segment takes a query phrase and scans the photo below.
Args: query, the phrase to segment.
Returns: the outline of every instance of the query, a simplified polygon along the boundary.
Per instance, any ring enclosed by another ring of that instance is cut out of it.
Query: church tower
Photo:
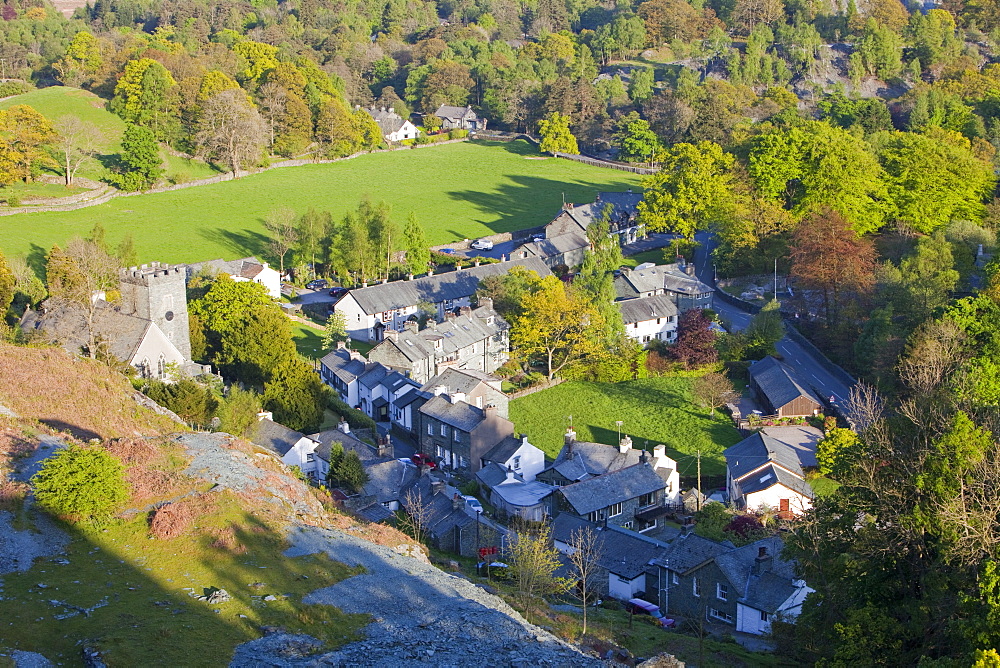
[[[189,324],[186,295],[186,271],[183,265],[171,266],[155,262],[151,264],[122,270],[120,276],[121,312],[154,322],[184,357],[184,361],[190,361],[191,355]]]

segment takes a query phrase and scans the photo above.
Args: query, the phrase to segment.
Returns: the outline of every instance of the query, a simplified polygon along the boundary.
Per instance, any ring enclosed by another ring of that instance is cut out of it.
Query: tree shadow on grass
[[[269,239],[263,234],[249,229],[237,230],[218,228],[199,230],[199,234],[206,239],[215,242],[221,240],[224,246],[235,255],[239,257],[254,256],[269,261],[274,260],[268,247]]]
[[[594,202],[600,191],[624,191],[635,186],[634,180],[612,176],[605,182],[579,181],[564,181],[536,176],[510,175],[502,178],[493,191],[454,190],[443,193],[454,200],[469,202],[485,214],[500,216],[499,220],[488,223],[481,221],[495,232],[505,232],[534,227],[549,222],[560,212],[564,201],[581,204]]]
[[[57,431],[67,433],[82,441],[88,441],[92,439],[101,439],[100,434],[88,429],[64,422],[60,420],[48,419],[41,419],[38,421]]]

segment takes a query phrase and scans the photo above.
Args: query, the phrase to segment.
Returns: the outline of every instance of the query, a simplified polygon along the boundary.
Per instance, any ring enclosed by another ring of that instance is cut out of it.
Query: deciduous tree
[[[734,401],[738,396],[734,389],[732,382],[723,374],[715,372],[709,372],[695,379],[692,384],[692,392],[697,402],[703,407],[711,409],[711,414],[714,418],[716,408],[723,406]]]
[[[96,125],[81,120],[75,116],[64,116],[57,119],[55,126],[58,136],[56,143],[60,152],[66,186],[72,186],[76,174],[80,167],[94,158],[100,150],[105,139],[102,131]]]
[[[573,584],[573,592],[580,601],[583,612],[583,623],[580,635],[585,636],[587,631],[588,609],[591,600],[595,597],[600,573],[599,561],[602,555],[602,543],[592,528],[588,525],[571,532],[570,541],[571,551],[567,557],[570,564],[569,576]]]
[[[204,104],[195,139],[200,155],[224,164],[236,177],[240,170],[249,168],[259,161],[267,141],[266,129],[260,115],[243,91],[229,89],[218,93],[207,99]]]
[[[542,152],[574,154],[579,154],[578,144],[569,127],[570,117],[553,111],[547,118],[539,121],[538,125],[541,138],[539,148]]]

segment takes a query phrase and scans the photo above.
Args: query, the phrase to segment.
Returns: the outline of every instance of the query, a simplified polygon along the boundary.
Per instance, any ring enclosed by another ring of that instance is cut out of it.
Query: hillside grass
[[[77,665],[80,657],[80,638],[101,651],[109,665],[227,666],[236,645],[260,637],[262,626],[282,627],[290,632],[308,632],[331,648],[360,638],[358,631],[371,620],[367,615],[346,614],[330,606],[302,604],[302,597],[313,590],[333,584],[358,572],[321,554],[290,559],[281,555],[287,545],[280,531],[243,512],[237,500],[226,492],[215,496],[219,501],[216,511],[198,519],[200,531],[169,540],[151,540],[145,512],[130,521],[115,520],[98,527],[76,527],[69,529],[72,539],[64,557],[41,560],[29,571],[0,576],[6,606],[18,610],[0,624],[0,647],[40,652],[59,665]],[[79,614],[60,621],[54,617],[71,611],[48,601],[56,600],[87,608],[105,599],[109,602],[86,616]],[[232,601],[215,605],[193,598],[212,587],[227,589]],[[231,532],[232,541],[212,540],[212,532]],[[272,601],[263,601],[268,594],[277,597]]]
[[[82,89],[63,86],[53,86],[36,90],[0,101],[0,110],[22,104],[30,106],[53,122],[64,116],[75,116],[98,127],[103,132],[103,140],[99,143],[100,152],[96,159],[86,162],[78,172],[79,176],[96,180],[103,178],[121,148],[120,142],[126,123],[119,117],[106,109],[106,100]],[[192,180],[217,175],[219,171],[203,161],[171,155],[165,147],[161,147],[160,155],[163,160],[165,176],[172,180]],[[56,170],[52,173],[62,174],[62,170]],[[67,190],[62,196],[73,193]]]
[[[594,167],[571,161],[540,157],[535,147],[523,141],[508,143],[466,142],[415,150],[371,154],[336,163],[276,169],[231,181],[162,193],[115,199],[105,204],[69,212],[21,214],[0,219],[5,231],[0,237],[0,248],[9,255],[25,254],[38,267],[44,254],[54,243],[63,244],[74,235],[85,235],[98,220],[105,227],[109,243],[115,244],[128,232],[133,235],[140,261],[191,262],[220,257],[232,259],[253,254],[270,259],[262,220],[272,211],[286,206],[301,214],[310,208],[329,211],[338,219],[366,196],[390,204],[393,217],[401,224],[413,212],[425,228],[428,243],[434,245],[536,226],[550,221],[565,201],[592,202],[600,190],[622,191],[639,186],[639,177],[630,173]]]
[[[697,451],[701,450],[701,469],[704,477],[724,477],[725,467],[722,451],[740,440],[740,435],[726,415],[717,410],[714,417],[694,403],[691,396],[691,377],[667,376],[615,383],[568,381],[558,386],[510,401],[510,417],[519,433],[526,433],[531,441],[551,458],[556,456],[563,445],[565,432],[571,417],[579,441],[615,444],[618,439],[617,419],[622,421],[621,435],[631,437],[634,447],[651,449],[658,444],[666,444],[668,454],[677,460],[681,477],[691,481],[696,474]]]

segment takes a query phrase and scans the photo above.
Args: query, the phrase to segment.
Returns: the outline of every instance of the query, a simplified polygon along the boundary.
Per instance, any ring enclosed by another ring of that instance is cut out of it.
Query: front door
[[[789,499],[784,498],[779,500],[779,511],[783,513],[788,513],[790,509],[790,503]]]

